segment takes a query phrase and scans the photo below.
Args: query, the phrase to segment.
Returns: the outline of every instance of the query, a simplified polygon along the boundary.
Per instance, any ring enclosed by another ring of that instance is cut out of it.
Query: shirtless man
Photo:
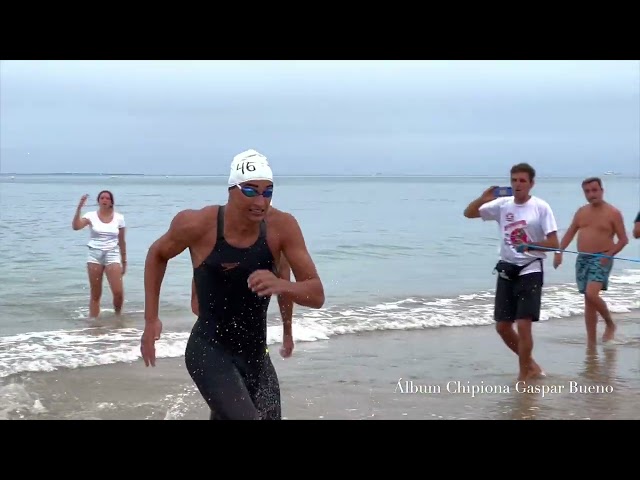
[[[582,187],[588,204],[579,208],[575,214],[571,224],[560,243],[560,250],[566,249],[578,232],[577,251],[615,256],[628,244],[628,240],[621,212],[603,199],[604,190],[600,178],[593,177],[583,180]],[[580,293],[585,296],[585,320],[588,346],[596,345],[597,323],[597,313],[602,316],[606,325],[602,340],[605,342],[613,339],[616,327],[606,303],[600,296],[600,292],[608,289],[609,276],[613,265],[613,260],[609,258],[582,254],[578,254],[575,265],[577,286]],[[562,262],[562,253],[555,253],[553,267],[558,268]],[[617,243],[613,238],[615,234]]]
[[[281,419],[280,386],[267,346],[267,312],[271,296],[285,294],[290,301],[310,308],[321,309],[325,300],[323,285],[307,248],[300,226],[293,215],[277,210],[268,215],[274,185],[272,172],[266,157],[251,149],[234,156],[228,183],[228,202],[224,205],[212,205],[196,210],[183,210],[174,217],[167,232],[150,246],[145,263],[145,326],[141,341],[141,353],[146,365],[156,366],[155,343],[162,333],[162,323],[159,317],[159,296],[168,261],[188,249],[191,257],[199,314],[185,348],[185,366],[211,411],[210,419]],[[296,281],[292,282],[281,278],[274,273],[283,256],[287,258]]]

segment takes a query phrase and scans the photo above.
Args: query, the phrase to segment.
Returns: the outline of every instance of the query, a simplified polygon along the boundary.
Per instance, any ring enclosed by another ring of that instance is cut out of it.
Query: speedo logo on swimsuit
[[[239,262],[235,262],[237,263],[221,263],[221,265],[223,269],[223,271],[227,271],[232,269],[238,266],[239,264]]]

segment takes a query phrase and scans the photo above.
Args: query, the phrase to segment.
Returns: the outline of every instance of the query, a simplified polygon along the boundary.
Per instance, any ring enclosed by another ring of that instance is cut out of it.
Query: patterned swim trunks
[[[593,282],[598,282],[602,283],[602,290],[607,290],[608,288],[609,277],[613,264],[613,259],[608,259],[606,265],[601,264],[602,257],[581,254],[577,256],[575,268],[576,274],[576,282],[580,293],[584,295],[588,283]]]

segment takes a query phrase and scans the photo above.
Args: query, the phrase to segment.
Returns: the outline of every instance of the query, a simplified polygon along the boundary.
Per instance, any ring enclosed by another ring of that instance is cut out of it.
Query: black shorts
[[[508,280],[498,275],[495,298],[494,315],[494,321],[514,321],[518,319],[530,319],[533,321],[538,321],[540,316],[543,279],[543,272],[534,272],[519,276],[516,280]]]

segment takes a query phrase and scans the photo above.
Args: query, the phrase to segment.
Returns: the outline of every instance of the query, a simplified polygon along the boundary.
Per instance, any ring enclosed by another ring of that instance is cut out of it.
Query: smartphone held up
[[[494,195],[496,198],[500,197],[504,197],[513,196],[513,191],[512,187],[508,186],[506,187],[496,187],[494,190]]]

